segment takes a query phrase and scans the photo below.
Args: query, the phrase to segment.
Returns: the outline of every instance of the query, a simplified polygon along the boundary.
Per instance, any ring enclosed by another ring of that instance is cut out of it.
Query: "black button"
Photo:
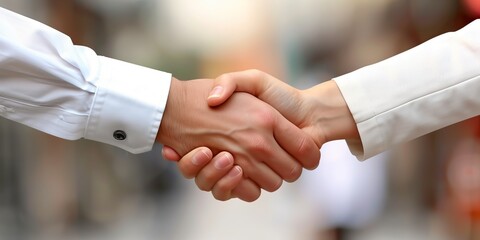
[[[121,130],[117,130],[113,133],[113,137],[117,140],[125,140],[127,138],[127,134],[123,131]]]

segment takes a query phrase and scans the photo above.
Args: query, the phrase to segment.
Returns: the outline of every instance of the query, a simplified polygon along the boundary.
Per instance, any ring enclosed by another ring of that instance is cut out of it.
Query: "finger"
[[[230,153],[226,152],[221,152],[214,157],[211,162],[202,169],[198,174],[195,179],[196,184],[198,188],[204,191],[211,191],[214,185],[223,177],[233,168],[234,161],[233,157]]]
[[[243,172],[241,167],[239,166],[233,166],[226,175],[224,175],[221,179],[217,181],[213,187],[212,192],[212,193],[216,200],[225,201],[230,199],[233,197],[232,193],[233,189],[238,186],[243,179]]]
[[[264,157],[262,161],[267,166],[271,169],[280,177],[284,180],[288,182],[292,182],[296,180],[300,177],[302,170],[302,166],[300,162],[294,158],[282,148],[276,140],[272,137],[271,143],[269,143],[270,149],[269,157]],[[257,178],[251,177],[253,179]]]
[[[178,162],[178,166],[183,176],[189,179],[193,178],[193,177],[197,176],[204,166],[211,160],[213,155],[210,149],[205,147],[200,147],[193,150],[188,153]]]
[[[274,125],[273,133],[276,140],[278,144],[294,158],[301,163],[304,168],[309,169],[314,169],[318,166],[320,159],[320,152],[318,147],[312,138],[307,135],[306,133],[290,122],[283,117],[282,116],[278,116]]]
[[[257,162],[262,162],[283,179],[289,182],[295,181],[300,175],[302,171],[302,164],[294,158],[280,146],[274,136],[273,132],[276,124],[281,120],[288,122],[288,121],[270,107],[269,106],[267,113],[251,119],[258,123],[261,128],[256,134],[251,134],[243,141],[246,147],[245,159],[250,160],[246,163],[240,162],[242,158],[238,157],[237,162],[244,170],[247,175],[264,189],[265,182],[262,183],[258,181],[267,181],[269,176],[259,176],[259,173],[254,174],[250,173],[250,166],[245,166],[249,164],[253,165]]]
[[[235,197],[247,202],[252,202],[256,200],[260,197],[261,193],[261,190],[259,186],[255,184],[252,180],[247,178],[243,178],[239,184],[232,192],[232,197]]]
[[[233,168],[233,157],[230,153],[226,152],[221,152],[214,157],[210,163],[201,170],[195,178],[195,182],[200,189],[204,191],[211,191],[214,185]]]
[[[225,102],[235,91],[242,92],[246,92],[256,96],[260,93],[265,92],[265,81],[263,81],[267,74],[257,70],[248,70],[244,71],[224,74],[214,80],[214,86],[207,99],[208,104],[211,106],[217,106]]]
[[[172,161],[178,161],[182,158],[181,157],[173,148],[164,145],[162,148],[162,155],[164,159]]]
[[[237,160],[238,165],[242,167],[244,172],[244,176],[254,181],[258,186],[267,191],[272,192],[276,191],[282,186],[283,180],[277,173],[264,163],[257,161],[253,161],[248,164],[242,164],[242,160]]]

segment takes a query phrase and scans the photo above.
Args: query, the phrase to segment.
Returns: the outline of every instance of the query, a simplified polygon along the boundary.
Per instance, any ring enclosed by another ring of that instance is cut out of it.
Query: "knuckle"
[[[260,196],[261,195],[261,191],[258,191],[253,194],[248,196],[239,196],[240,199],[246,202],[253,202],[257,200]]]
[[[219,184],[216,185],[213,190],[212,193],[217,200],[224,201],[228,200],[231,198],[230,195],[230,190],[228,186],[229,185],[219,183]]]
[[[312,163],[311,167],[310,165],[308,169],[311,170],[315,169],[319,166],[320,162],[320,155],[317,155],[317,157],[312,158]]]
[[[312,170],[318,167],[320,160],[320,151],[315,151],[311,156],[307,157],[307,163],[305,167],[307,169]]]
[[[306,156],[310,155],[315,148],[313,148],[312,144],[313,142],[308,140],[310,140],[307,136],[303,136],[298,139],[298,146],[297,151],[300,156]]]
[[[188,174],[184,173],[183,176],[187,179],[192,179],[196,176],[195,175],[190,173],[191,174]]]
[[[232,192],[232,196],[246,202],[252,202],[256,200],[260,197],[261,194],[261,190],[259,186],[255,184],[253,184],[246,188],[238,187],[233,189]]]
[[[214,190],[217,192],[221,193],[226,194],[230,192],[230,187],[228,183],[224,182],[219,182],[215,185]]]
[[[212,194],[216,200],[222,201],[226,201],[230,199],[230,196],[227,194],[221,193],[223,194],[216,193],[212,193]]]
[[[268,107],[261,107],[254,115],[254,119],[256,124],[263,128],[272,128],[275,122],[276,118],[276,117],[272,110],[267,108]]]
[[[179,165],[179,169],[182,175],[183,176],[188,179],[191,179],[195,177],[195,175],[194,171],[189,170],[188,168],[182,167],[182,165]]]
[[[247,150],[252,153],[261,154],[265,154],[271,152],[271,148],[269,142],[263,135],[259,134],[253,134],[250,138],[247,144]]]
[[[248,69],[250,70],[246,70],[246,73],[255,79],[260,79],[264,77],[265,76],[265,72],[261,71],[257,69]]]
[[[220,82],[227,83],[233,81],[233,77],[231,73],[225,73],[221,75],[216,79],[217,84],[218,83]]]
[[[265,187],[264,189],[269,192],[274,192],[278,190],[282,185],[283,181],[284,180],[280,179],[275,183],[274,183],[270,186]]]
[[[211,185],[207,184],[203,181],[200,181],[199,178],[195,178],[195,182],[198,188],[203,191],[207,192],[211,191]]]
[[[290,173],[286,179],[285,177],[285,181],[289,182],[293,182],[297,180],[301,175],[303,170],[301,166],[299,165],[295,165],[290,172]]]
[[[220,196],[221,197],[216,197],[214,196],[216,200],[221,201],[227,201],[231,198],[228,197]]]
[[[217,178],[217,177],[214,172],[208,172],[203,175],[202,176],[202,181],[206,184],[204,185],[210,186],[211,189],[212,187],[218,179]]]
[[[302,159],[303,159],[303,166],[308,169],[310,169],[315,168],[318,164],[320,158],[319,154],[319,149],[317,149],[316,145],[312,140],[305,136],[300,138],[298,141],[299,142],[297,146],[297,158]]]

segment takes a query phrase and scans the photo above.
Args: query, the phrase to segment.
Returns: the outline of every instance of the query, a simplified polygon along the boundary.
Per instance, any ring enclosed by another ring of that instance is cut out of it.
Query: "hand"
[[[215,86],[207,99],[209,106],[217,106],[223,103],[235,92],[245,92],[253,95],[275,108],[290,121],[303,130],[313,138],[318,146],[322,146],[325,142],[340,139],[359,139],[359,136],[354,119],[335,81],[331,80],[315,86],[306,90],[299,90],[263,72],[256,70],[248,70],[244,71],[224,74],[215,80]]]
[[[160,128],[157,137],[158,141],[173,148],[181,155],[185,154],[195,148],[204,145],[212,150],[214,155],[224,151],[231,153],[236,162],[242,169],[245,181],[252,180],[262,188],[268,191],[274,191],[280,187],[283,179],[287,181],[294,181],[300,176],[302,167],[313,168],[318,165],[319,157],[318,147],[307,135],[283,117],[274,109],[250,95],[246,94],[237,94],[220,106],[215,108],[209,108],[205,102],[200,100],[206,98],[213,85],[213,81],[208,79],[189,81],[180,81],[173,79],[168,101]],[[243,185],[251,186],[251,183]]]
[[[206,191],[211,191],[214,197],[218,200],[224,201],[236,197],[247,202],[251,202],[259,198],[261,192],[259,187],[252,182],[243,178],[242,174],[243,170],[239,165],[233,166],[233,156],[226,151],[216,155],[212,160],[212,152],[207,147],[201,147],[194,150],[185,155],[182,161],[180,161],[180,156],[171,148],[164,146],[162,153],[163,157],[170,160],[178,161],[178,165],[181,172],[188,179],[195,177],[195,182],[200,189]],[[218,166],[221,161],[224,167],[220,168]]]
[[[327,141],[339,139],[350,139],[359,140],[359,137],[355,122],[348,108],[344,99],[334,81],[329,81],[304,91],[296,89],[265,73],[255,70],[249,70],[247,71],[225,74],[216,79],[216,86],[212,91],[208,99],[209,106],[216,106],[221,104],[231,96],[234,91],[243,91],[254,95],[273,106],[288,119],[298,126],[307,133],[315,140],[317,145],[320,146]],[[192,155],[187,155],[180,160],[181,169],[182,173],[190,163]],[[197,178],[202,178],[202,170],[197,169]],[[181,157],[172,153],[169,157],[177,159]],[[213,192],[214,196],[220,192]]]

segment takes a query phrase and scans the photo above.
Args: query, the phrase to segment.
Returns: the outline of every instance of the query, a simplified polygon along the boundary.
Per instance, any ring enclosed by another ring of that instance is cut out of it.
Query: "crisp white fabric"
[[[68,36],[43,24],[0,7],[0,116],[16,121],[58,137],[72,140],[84,137],[89,139],[114,145],[134,153],[144,152],[151,149],[162,118],[170,86],[171,74],[108,58],[98,56],[90,48],[74,45]],[[116,140],[112,134],[117,130],[125,131],[126,140]]]
[[[356,122],[362,142],[349,142],[350,150],[360,159],[365,159],[385,150],[393,145],[410,140],[447,126],[475,116],[480,115],[480,20],[476,20],[459,31],[443,34],[401,54],[334,79],[338,85]]]

